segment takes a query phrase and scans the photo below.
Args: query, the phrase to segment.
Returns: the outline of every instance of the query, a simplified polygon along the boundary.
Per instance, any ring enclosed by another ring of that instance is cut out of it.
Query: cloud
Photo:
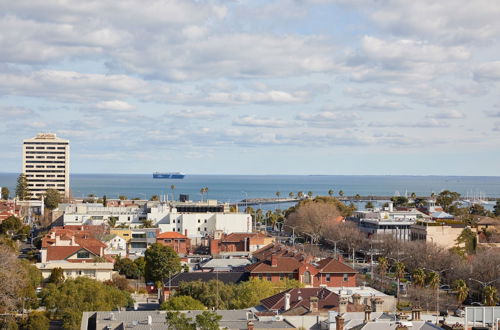
[[[500,117],[500,110],[498,111],[485,111],[485,114],[489,117]]]
[[[446,123],[440,122],[435,119],[431,119],[423,121],[413,121],[387,122],[371,122],[367,125],[370,127],[385,128],[445,128],[449,126]]]
[[[104,110],[125,111],[130,111],[136,109],[136,107],[126,102],[118,100],[115,100],[111,101],[103,101],[96,104],[95,107],[98,109]]]
[[[29,108],[12,106],[0,106],[0,115],[2,118],[2,120],[7,121],[18,120],[21,118],[31,117],[35,115],[35,112]]]
[[[427,118],[442,119],[462,119],[466,117],[464,113],[460,111],[456,110],[446,110],[438,112],[426,115]]]
[[[220,117],[220,115],[213,111],[205,110],[196,111],[188,109],[189,110],[171,111],[170,111],[166,113],[166,117],[172,117],[186,119],[206,119],[211,120]]]
[[[495,61],[491,62],[488,62],[482,63],[476,66],[473,71],[474,79],[478,81],[493,81],[500,80],[500,61]]]
[[[271,118],[257,118],[253,116],[242,116],[231,121],[234,126],[238,126],[261,127],[266,127],[271,128],[286,127],[291,125],[285,121],[279,119]]]
[[[357,113],[353,112],[344,112],[322,111],[322,112],[310,114],[311,113],[301,113],[296,116],[296,119],[302,121],[306,122],[308,126],[317,127],[338,128],[342,128],[353,127],[357,126],[357,122],[361,117]]]

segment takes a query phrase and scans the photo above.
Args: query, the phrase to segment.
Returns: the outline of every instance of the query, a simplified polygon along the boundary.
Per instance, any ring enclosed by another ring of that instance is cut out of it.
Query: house
[[[96,280],[103,281],[111,280],[114,273],[113,268],[113,262],[85,262],[77,263],[65,261],[52,261],[44,263],[37,263],[36,267],[41,271],[43,279],[49,278],[54,268],[62,268],[65,278],[75,278],[81,276],[89,277]]]
[[[236,284],[249,279],[248,274],[249,273],[243,272],[181,272],[169,278],[164,281],[164,286],[163,297],[168,298],[172,292],[176,290],[181,282],[193,282],[198,281],[207,282],[211,280],[217,280],[227,284],[231,283]]]
[[[257,262],[246,267],[246,269],[249,273],[250,277],[253,277],[270,281],[275,282],[286,279],[298,280],[307,287],[318,287],[323,285],[330,286],[337,286],[352,287],[356,285],[356,277],[357,271],[341,262],[332,258],[327,258],[314,262],[290,256],[284,256],[270,255],[267,259]]]
[[[89,232],[85,230],[76,230],[60,227],[52,229],[46,236],[42,238],[42,244],[40,252],[42,264],[43,263],[54,261],[60,261],[64,260],[70,262],[94,262],[96,258],[104,258],[111,262],[114,260],[110,257],[105,255],[104,249],[107,247],[103,242],[93,237],[91,237]]]
[[[109,234],[104,239],[103,237],[103,241],[106,245],[107,246],[104,251],[106,255],[125,257],[127,256],[127,242],[123,237],[116,235]]]
[[[191,244],[190,239],[186,236],[180,233],[176,232],[165,232],[158,234],[156,238],[156,242],[165,246],[169,246],[179,255],[185,256],[190,253]]]
[[[153,244],[156,243],[156,238],[160,231],[158,228],[147,228],[137,229],[133,228],[131,232],[131,237],[128,243],[128,252],[130,258],[136,258],[144,255],[145,251]]]
[[[132,230],[129,228],[110,228],[109,230],[110,234],[115,235],[117,235],[123,238],[127,243],[130,241],[132,234]]]
[[[466,227],[465,223],[457,222],[447,222],[449,223],[432,221],[418,221],[411,226],[411,241],[423,241],[437,245],[447,249],[454,247],[457,243],[457,239]]]
[[[248,259],[242,258],[232,258],[228,259],[211,259],[199,265],[199,268],[203,271],[208,272],[215,271],[219,272],[240,271],[244,271],[245,267],[252,263]]]
[[[210,255],[217,255],[222,254],[225,252],[253,252],[274,242],[275,238],[259,232],[257,233],[228,233],[230,234],[221,233],[219,238],[215,233],[214,238],[210,239],[209,246],[210,244]]]

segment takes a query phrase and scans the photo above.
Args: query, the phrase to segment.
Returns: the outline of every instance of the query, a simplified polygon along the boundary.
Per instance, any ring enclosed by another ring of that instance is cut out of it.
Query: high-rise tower
[[[23,173],[27,176],[29,190],[32,198],[38,198],[50,188],[58,190],[64,197],[69,197],[69,183],[70,151],[69,140],[59,138],[53,133],[41,133],[33,138],[23,140]]]

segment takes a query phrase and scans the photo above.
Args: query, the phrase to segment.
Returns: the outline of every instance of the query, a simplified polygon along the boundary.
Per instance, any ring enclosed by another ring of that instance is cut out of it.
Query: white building
[[[424,213],[414,208],[399,210],[393,209],[393,204],[391,201],[388,207],[382,210],[376,210],[356,211],[348,220],[355,222],[360,230],[368,235],[381,234],[388,234],[392,235],[398,239],[405,240],[411,240],[410,228],[417,220],[430,219],[430,217]]]
[[[51,273],[54,268],[62,268],[65,278],[75,278],[81,276],[89,277],[96,280],[103,281],[111,280],[114,272],[113,270],[114,264],[109,262],[88,263],[82,262],[82,263],[63,261],[53,261],[45,263],[37,263],[36,266],[41,272],[44,280],[50,277]]]
[[[127,255],[127,241],[123,238],[117,235],[111,235],[111,237],[106,238],[102,241],[108,246],[104,249],[104,254],[108,255],[112,255],[114,256],[118,255],[121,257],[126,257]]]
[[[98,225],[107,224],[112,217],[115,221],[115,226],[125,225],[132,228],[141,226],[143,220],[151,220],[162,232],[173,231],[181,233],[196,241],[207,235],[212,235],[216,231],[221,231],[225,233],[248,233],[252,231],[252,216],[245,213],[227,212],[227,207],[210,205],[213,201],[204,208],[200,203],[178,203],[174,204],[162,203],[148,203],[142,206],[126,207],[107,207],[97,204],[69,204],[63,207],[64,213],[63,220],[65,225]],[[178,208],[184,211],[179,213]],[[205,212],[199,212],[202,208]],[[190,213],[191,209],[196,211]]]
[[[39,198],[50,188],[57,190],[66,197],[69,197],[69,180],[70,158],[70,151],[69,140],[57,138],[56,134],[50,133],[41,133],[33,138],[23,140],[23,156],[22,171],[27,177],[29,190],[33,199]]]

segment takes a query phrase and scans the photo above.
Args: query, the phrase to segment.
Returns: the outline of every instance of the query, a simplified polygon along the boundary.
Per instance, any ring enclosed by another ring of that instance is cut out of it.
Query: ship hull
[[[182,179],[186,176],[184,174],[180,173],[153,173],[153,178],[158,179]]]

